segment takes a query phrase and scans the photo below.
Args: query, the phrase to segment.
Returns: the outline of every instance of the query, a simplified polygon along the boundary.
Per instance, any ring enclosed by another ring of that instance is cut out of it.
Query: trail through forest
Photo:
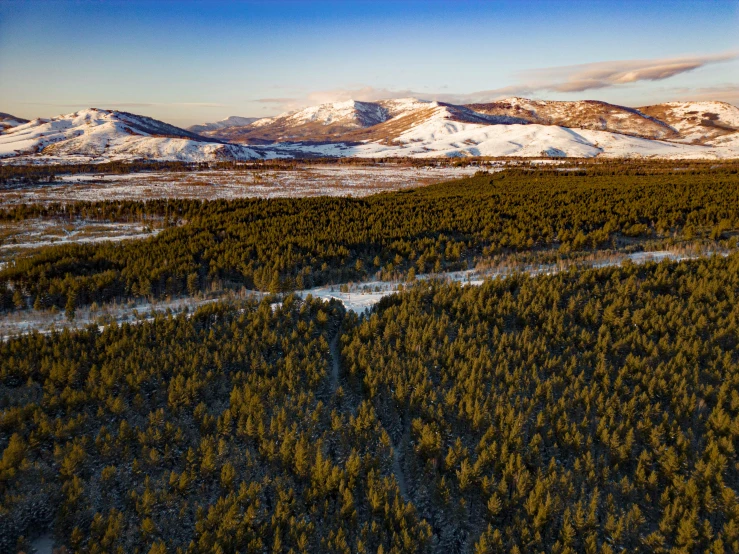
[[[410,427],[406,424],[404,427],[404,433],[400,440],[392,443],[392,471],[398,484],[399,489],[402,497],[405,502],[411,501],[408,495],[406,481],[401,462],[401,446],[408,443],[410,436]],[[330,386],[332,394],[335,394],[338,388],[341,371],[341,353],[339,341],[341,334],[341,327],[339,326],[329,343],[331,362],[331,375]]]
[[[338,328],[335,334],[329,343],[331,360],[332,361],[331,388],[332,393],[335,393],[338,387],[338,383],[340,372],[340,360],[339,339],[341,332]]]
[[[393,461],[392,465],[394,474],[400,490],[401,495],[406,502],[410,501],[407,489],[407,484],[402,466],[401,448],[409,443],[410,439],[410,426],[407,421],[404,426],[404,432],[400,439],[392,444],[393,456]]]

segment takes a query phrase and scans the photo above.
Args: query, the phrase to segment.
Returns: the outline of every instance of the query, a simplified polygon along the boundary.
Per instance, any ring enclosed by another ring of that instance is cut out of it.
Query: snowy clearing
[[[0,339],[5,340],[16,335],[36,331],[47,335],[54,330],[83,328],[91,324],[96,325],[101,329],[114,322],[135,324],[153,319],[153,313],[165,313],[169,311],[174,314],[194,310],[203,305],[222,300],[250,298],[261,299],[269,294],[257,291],[242,290],[237,296],[233,292],[210,298],[186,297],[149,303],[145,301],[106,305],[93,312],[89,307],[78,309],[74,321],[68,321],[61,312],[56,313],[31,311],[13,312],[0,316]],[[500,264],[495,267],[434,274],[424,274],[417,276],[417,282],[433,279],[466,285],[477,286],[490,279],[503,278],[515,273],[526,273],[530,275],[552,275],[572,268],[611,267],[627,263],[643,264],[648,262],[681,261],[716,255],[726,256],[736,251],[705,250],[671,251],[665,250],[645,252],[596,254],[585,260],[561,260],[556,264],[541,265]],[[342,285],[330,285],[292,292],[303,299],[309,296],[327,301],[334,299],[340,301],[346,309],[361,315],[367,312],[383,298],[413,286],[413,282],[387,281],[369,281]],[[280,302],[274,302],[273,308],[279,306]]]
[[[20,186],[4,190],[0,198],[0,206],[19,204],[108,200],[145,200],[157,198],[229,199],[253,197],[268,198],[325,196],[352,196],[357,197],[415,187],[470,176],[480,169],[476,166],[460,167],[420,167],[388,165],[351,166],[331,165],[299,166],[293,170],[264,170],[252,169],[181,172],[146,172],[118,175],[80,174],[58,176],[58,182]]]
[[[690,253],[663,251],[654,251],[625,254],[612,253],[601,259],[572,262],[561,260],[558,264],[542,265],[504,265],[488,269],[475,269],[435,274],[421,274],[416,277],[417,282],[432,279],[449,282],[457,282],[466,285],[480,285],[487,279],[503,278],[515,273],[522,272],[531,275],[551,275],[575,267],[604,267],[617,266],[627,261],[637,264],[642,264],[653,261],[658,262],[666,260],[680,261],[713,255],[713,251]],[[395,293],[414,284],[412,282],[388,281],[373,281],[353,284],[343,287],[339,285],[324,286],[294,292],[304,298],[310,295],[327,301],[333,299],[340,301],[347,309],[359,314],[367,312],[384,297]]]
[[[154,221],[148,224],[81,220],[37,219],[29,219],[16,222],[4,222],[0,227],[0,261],[6,263],[25,250],[47,246],[77,243],[93,243],[107,241],[117,241],[148,238],[156,235],[162,230],[155,227],[160,222]]]

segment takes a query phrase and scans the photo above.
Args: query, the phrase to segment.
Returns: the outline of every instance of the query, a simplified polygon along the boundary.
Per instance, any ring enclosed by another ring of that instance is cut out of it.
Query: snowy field
[[[252,297],[258,299],[264,298],[268,294],[256,291],[243,290],[237,294],[230,292],[221,296],[205,298],[199,297],[188,297],[152,302],[140,301],[106,305],[94,311],[87,307],[78,310],[74,322],[67,321],[61,312],[56,313],[31,311],[13,312],[0,316],[0,339],[5,340],[11,336],[36,331],[46,334],[66,328],[77,329],[93,324],[102,329],[113,322],[134,324],[152,319],[154,313],[180,313],[187,310],[191,312],[205,304],[221,300]],[[503,278],[514,273],[527,273],[531,275],[550,275],[576,267],[580,268],[617,266],[626,263],[643,264],[649,262],[680,261],[715,255],[726,256],[734,251],[693,250],[637,252],[628,254],[620,253],[597,254],[585,259],[571,261],[561,260],[556,264],[545,265],[501,263],[493,267],[435,274],[417,275],[416,282],[433,279],[473,286],[480,285],[488,279]],[[327,301],[334,299],[340,301],[346,309],[359,314],[365,314],[383,298],[412,286],[413,282],[387,281],[369,281],[343,285],[332,285],[294,291],[297,296],[304,298],[310,296]]]
[[[418,167],[391,165],[349,166],[332,165],[299,167],[293,170],[264,170],[256,169],[150,173],[146,172],[120,175],[81,174],[60,176],[57,183],[20,186],[0,192],[0,206],[27,203],[40,203],[109,200],[144,200],[157,198],[230,199],[251,197],[268,198],[324,196],[365,196],[376,193],[415,187],[470,176],[481,168],[475,166],[463,167]]]

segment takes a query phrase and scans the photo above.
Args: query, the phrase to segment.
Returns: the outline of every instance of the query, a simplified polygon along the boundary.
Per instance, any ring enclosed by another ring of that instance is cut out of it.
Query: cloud
[[[393,89],[365,86],[315,91],[299,98],[263,98],[255,101],[278,106],[285,111],[295,110],[318,104],[350,100],[369,101],[411,97],[457,104],[485,103],[512,96],[534,97],[549,93],[576,93],[617,87],[644,81],[661,81],[711,64],[736,60],[739,56],[736,51],[711,55],[642,60],[618,60],[531,70],[517,74],[519,83],[504,87],[467,93],[432,92],[407,89]],[[735,98],[731,92],[718,91],[728,98]],[[706,98],[713,92],[705,89]]]
[[[661,81],[711,64],[735,60],[739,55],[735,52],[710,55],[646,60],[627,60],[609,61],[541,69],[524,72],[519,75],[532,89],[558,92],[580,92],[645,81]]]
[[[334,89],[322,91],[315,91],[299,98],[294,97],[288,98],[273,97],[255,99],[254,102],[279,106],[284,110],[295,110],[319,104],[352,100],[364,101],[368,102],[386,99],[414,96],[427,96],[427,94],[405,90],[394,90],[383,88],[376,88],[369,86],[365,86],[355,89]]]
[[[186,107],[209,108],[224,108],[231,106],[226,104],[200,102],[181,102],[161,103],[139,102],[93,102],[69,104],[34,102],[22,102],[19,104],[32,105],[49,106],[61,108],[85,108],[101,106],[129,108],[154,107]]]
[[[298,100],[299,99],[293,98],[281,98],[264,98],[254,99],[253,101],[258,103],[273,104],[280,104],[284,105],[289,104]]]
[[[705,87],[693,89],[679,89],[675,94],[675,98],[679,100],[692,101],[708,101],[715,100],[727,102],[739,107],[739,85],[720,85],[722,86]]]

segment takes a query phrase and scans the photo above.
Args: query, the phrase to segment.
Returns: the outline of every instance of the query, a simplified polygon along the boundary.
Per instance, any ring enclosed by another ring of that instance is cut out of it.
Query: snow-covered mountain
[[[672,127],[679,135],[678,141],[706,144],[721,138],[729,138],[739,132],[739,108],[729,103],[716,101],[705,101],[703,102],[672,102],[639,108],[640,112],[659,120]]]
[[[543,157],[652,157],[682,159],[695,158],[739,158],[739,134],[733,134],[735,140],[706,145],[650,139],[613,132],[516,121],[485,120],[476,117],[474,112],[461,110],[459,106],[432,104],[426,109],[394,118],[374,127],[355,131],[344,136],[349,141],[318,144],[296,143],[289,147],[283,142],[280,146],[297,157],[303,152],[315,155],[357,157],[408,157],[421,158],[482,156]],[[509,116],[488,116],[503,119]]]
[[[485,104],[474,104],[467,106],[476,112],[518,118],[524,122],[573,128],[614,132],[643,138],[668,140],[679,138],[679,133],[667,123],[644,114],[640,110],[599,101],[554,101],[532,100],[524,98],[513,97]]]
[[[28,122],[28,120],[10,115],[10,114],[0,112],[0,134],[8,129],[21,125]]]
[[[123,112],[92,108],[48,119],[38,119],[13,127],[0,135],[0,158],[31,155],[39,161],[49,161],[141,159],[204,161],[220,159],[252,159],[260,156],[253,150],[240,145],[226,144],[216,139],[204,137],[148,117]]]
[[[567,155],[608,155],[731,156],[736,156],[734,135],[739,128],[739,108],[722,102],[669,103],[641,108],[632,108],[599,101],[544,101],[514,97],[485,104],[457,105],[408,98],[375,102],[348,101],[324,104],[259,120],[246,126],[225,128],[205,133],[210,137],[252,145],[292,145],[289,150],[294,151],[298,142],[304,150],[355,152],[357,156],[381,148],[388,156],[401,151],[415,155],[539,155],[543,152],[561,152]],[[538,125],[525,131],[501,126]],[[510,137],[498,145],[492,148],[493,137]],[[657,140],[668,144],[651,144],[628,139]],[[699,149],[678,147],[674,143],[705,146]],[[335,147],[317,147],[315,143],[335,143]],[[528,142],[520,143],[512,136],[518,134]],[[582,145],[591,142],[590,147],[583,151]],[[442,143],[439,137],[447,137],[450,141]],[[482,142],[489,146],[480,149]],[[548,145],[540,149],[542,141]],[[596,131],[607,135],[592,134]]]
[[[260,119],[250,125],[240,128],[236,127],[205,133],[210,136],[230,141],[257,144],[276,142],[294,142],[299,141],[322,142],[326,141],[335,142],[352,140],[344,136],[357,130],[373,127],[396,117],[427,107],[430,103],[426,101],[411,98],[374,102],[350,101],[323,104],[296,111],[283,113],[275,117]]]
[[[326,104],[255,121],[243,126],[229,126],[197,134],[145,117],[121,112],[91,109],[49,119],[38,119],[12,128],[0,135],[0,156],[18,161],[53,161],[125,159],[141,158],[196,161],[291,157],[341,156],[352,157],[554,156],[587,157],[739,158],[739,108],[722,102],[669,103],[633,109],[597,101],[553,102],[512,98],[486,104],[458,105],[407,98],[374,102],[349,101]]]
[[[513,116],[534,123],[592,130],[601,130],[645,138],[705,144],[718,137],[722,137],[739,131],[739,108],[724,102],[672,102],[637,108],[631,108],[598,101],[541,101],[515,97],[486,104],[475,104],[467,107],[482,113]]]
[[[187,130],[197,134],[224,129],[232,127],[244,127],[260,119],[255,117],[249,117],[231,116],[227,118],[216,122],[205,123],[188,127]]]

